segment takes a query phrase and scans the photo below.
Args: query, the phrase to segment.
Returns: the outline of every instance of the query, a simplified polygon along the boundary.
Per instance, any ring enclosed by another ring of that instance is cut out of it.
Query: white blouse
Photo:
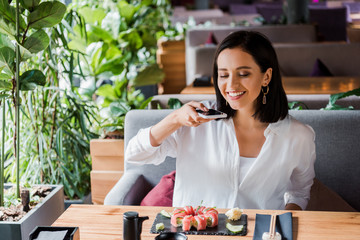
[[[310,196],[310,191],[315,175],[314,169],[315,153],[315,134],[312,128],[299,122],[289,115],[283,120],[269,124],[264,133],[266,139],[258,156],[248,170],[244,178],[240,178],[241,171],[239,150],[232,118],[228,119],[208,122],[196,127],[182,127],[172,134],[158,147],[151,146],[149,135],[150,128],[143,129],[129,142],[125,155],[125,160],[132,163],[143,164],[161,164],[167,156],[176,157],[176,175],[173,199],[173,206],[197,205],[201,203],[206,206],[214,206],[220,208],[232,208],[236,207],[251,209],[284,209],[286,204],[294,203],[305,209]]]

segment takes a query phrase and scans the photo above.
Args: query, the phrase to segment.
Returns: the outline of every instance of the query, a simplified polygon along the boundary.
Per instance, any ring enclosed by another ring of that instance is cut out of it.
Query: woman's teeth
[[[241,95],[242,95],[246,92],[244,91],[240,92],[231,92],[227,93],[230,95],[228,96],[235,97]]]

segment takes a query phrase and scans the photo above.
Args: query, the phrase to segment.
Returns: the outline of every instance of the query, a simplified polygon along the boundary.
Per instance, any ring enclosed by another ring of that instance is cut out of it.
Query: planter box
[[[92,202],[95,204],[103,204],[104,199],[107,194],[122,176],[124,172],[124,139],[92,139],[90,142],[90,152],[92,160],[92,169],[90,177],[91,181],[91,186]]]
[[[0,240],[29,240],[29,234],[33,231],[35,227],[40,226],[50,226],[64,211],[64,194],[62,185],[49,185],[53,188],[51,192],[46,196],[42,202],[38,204],[25,215],[20,221],[16,222],[0,222]],[[9,187],[12,185],[5,185],[5,187]]]

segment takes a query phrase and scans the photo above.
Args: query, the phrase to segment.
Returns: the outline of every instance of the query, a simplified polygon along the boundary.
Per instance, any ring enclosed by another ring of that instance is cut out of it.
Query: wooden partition
[[[103,204],[105,196],[122,176],[124,172],[124,139],[92,139],[90,143],[90,151],[92,159],[91,184],[92,203],[96,204]]]

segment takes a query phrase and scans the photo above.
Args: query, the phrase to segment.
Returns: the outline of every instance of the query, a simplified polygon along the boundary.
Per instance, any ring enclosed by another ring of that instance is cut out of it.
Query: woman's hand
[[[199,109],[204,111],[208,111],[208,109],[201,103],[193,101],[191,101],[172,113],[178,125],[181,126],[196,127],[202,124],[203,123],[210,121],[214,119],[205,119],[199,116],[197,112],[196,113],[196,109]]]
[[[150,142],[153,147],[158,146],[169,136],[179,128],[183,126],[196,127],[203,123],[210,121],[214,119],[205,119],[199,116],[196,110],[197,108],[207,112],[209,110],[201,103],[192,101],[186,104],[179,109],[177,109],[151,128],[150,133]]]

